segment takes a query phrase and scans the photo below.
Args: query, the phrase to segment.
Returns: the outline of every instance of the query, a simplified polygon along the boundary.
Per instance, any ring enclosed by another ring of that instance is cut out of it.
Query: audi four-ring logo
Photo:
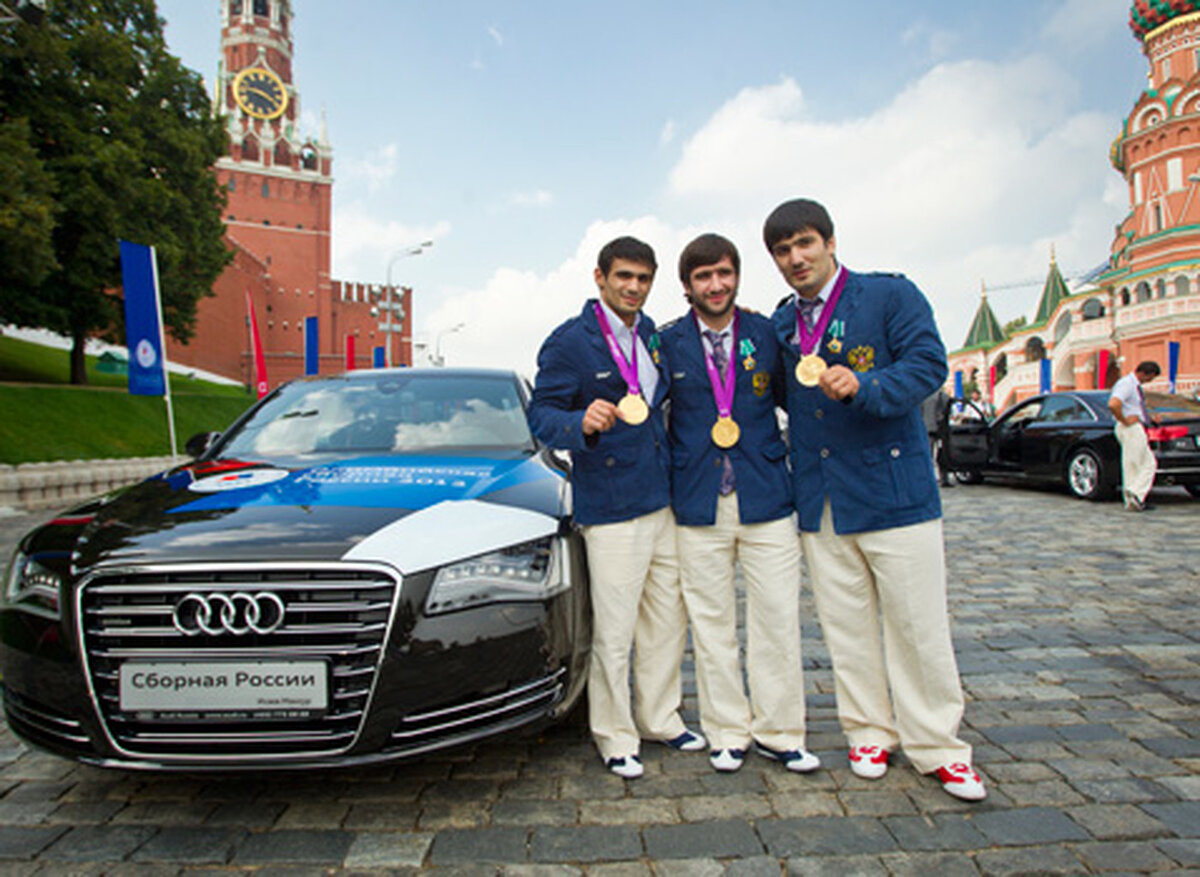
[[[204,634],[211,636],[230,634],[237,636],[251,633],[270,634],[281,626],[285,613],[283,601],[273,593],[264,591],[253,593],[239,591],[230,593],[215,592],[204,594],[193,592],[186,595],[176,603],[173,613],[174,627],[183,634],[189,636]]]

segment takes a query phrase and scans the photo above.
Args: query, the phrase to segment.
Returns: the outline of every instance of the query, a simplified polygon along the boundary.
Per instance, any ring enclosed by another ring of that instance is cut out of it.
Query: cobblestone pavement
[[[968,698],[964,734],[976,747],[976,765],[989,783],[990,799],[978,806],[955,801],[900,761],[881,782],[860,781],[850,773],[834,715],[831,673],[808,593],[803,600],[811,748],[822,757],[826,769],[800,777],[751,755],[740,774],[716,775],[703,757],[645,745],[646,777],[627,783],[607,774],[579,726],[485,744],[394,767],[300,775],[158,776],[85,767],[26,748],[5,728],[0,731],[0,869],[5,874],[313,874],[359,872],[539,875],[1015,874],[1200,870],[1200,517],[1200,504],[1179,489],[1156,491],[1157,509],[1136,517],[1114,503],[1088,504],[1056,492],[982,485],[944,492],[955,641]],[[6,556],[17,535],[37,521],[25,516],[0,519],[0,544]],[[694,719],[695,701],[689,666],[687,708]]]

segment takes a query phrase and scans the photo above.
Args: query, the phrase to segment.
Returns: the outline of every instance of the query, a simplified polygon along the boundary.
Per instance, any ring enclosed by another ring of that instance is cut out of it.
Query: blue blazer
[[[920,408],[922,401],[944,383],[947,375],[946,353],[927,300],[915,285],[901,275],[848,273],[847,282],[822,339],[821,356],[831,365],[846,365],[857,373],[861,388],[849,403],[831,400],[818,388],[807,388],[798,383],[793,372],[799,357],[794,294],[772,316],[785,367],[794,499],[802,531],[818,532],[825,499],[830,501],[835,531],[843,535],[909,525],[941,517],[940,498]]]
[[[584,411],[598,397],[616,403],[628,390],[602,334],[593,310],[595,299],[588,300],[579,316],[562,323],[544,342],[538,356],[538,370],[528,414],[530,428],[539,441],[550,447],[572,452],[571,476],[576,521],[582,525],[610,523],[632,519],[666,507],[669,503],[669,453],[664,414],[670,379],[653,321],[642,313],[637,333],[657,361],[658,381],[648,420],[634,427],[619,420],[609,431],[585,437],[581,428]]]
[[[733,466],[740,521],[747,524],[760,523],[791,515],[793,508],[786,447],[776,417],[776,405],[783,403],[779,346],[768,318],[739,310],[738,348],[751,347],[749,354],[734,349],[731,359],[736,374],[732,414],[742,432],[738,443],[726,451],[713,444],[710,431],[719,416],[705,362],[705,353],[696,319],[691,313],[663,329],[662,338],[672,373],[669,420],[672,459],[671,500],[678,524],[684,525],[714,525],[723,457],[728,454]]]

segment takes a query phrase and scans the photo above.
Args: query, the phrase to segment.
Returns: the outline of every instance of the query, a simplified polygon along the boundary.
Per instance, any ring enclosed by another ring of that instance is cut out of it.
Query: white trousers
[[[840,536],[833,529],[830,507],[826,501],[819,533],[802,533],[805,554],[811,568],[816,606],[833,665],[839,721],[851,746],[876,745],[891,750],[900,745],[916,769],[924,774],[954,762],[971,762],[971,747],[956,736],[965,706],[949,628],[942,523],[940,519],[914,525]]]
[[[1143,504],[1153,485],[1157,469],[1157,461],[1149,446],[1148,440],[1144,426],[1140,423],[1129,425],[1118,422],[1115,426],[1115,433],[1121,448],[1122,482],[1123,491],[1126,496],[1131,495]]]
[[[638,754],[641,735],[653,739],[672,739],[687,730],[679,714],[682,698],[681,665],[688,627],[680,588],[674,516],[668,507],[628,521],[582,527],[588,554],[593,622],[592,646],[587,690],[592,735],[603,759]],[[630,683],[630,649],[634,648],[633,670],[634,696],[631,710]]]
[[[794,515],[760,524],[741,524],[736,494],[718,498],[715,524],[708,526],[680,526],[677,531],[684,598],[691,627],[702,728],[712,749],[747,748],[753,738],[774,749],[801,749],[805,741],[805,710],[799,610],[800,572],[800,547]],[[746,697],[741,666],[736,620],[735,561],[741,561],[746,589],[746,664],[751,700]]]

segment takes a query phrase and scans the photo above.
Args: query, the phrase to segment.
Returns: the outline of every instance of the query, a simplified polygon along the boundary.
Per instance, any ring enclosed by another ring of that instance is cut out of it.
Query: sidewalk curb
[[[20,511],[33,511],[47,508],[68,506],[142,479],[168,468],[184,458],[176,460],[169,456],[44,462],[0,466],[0,517]]]

